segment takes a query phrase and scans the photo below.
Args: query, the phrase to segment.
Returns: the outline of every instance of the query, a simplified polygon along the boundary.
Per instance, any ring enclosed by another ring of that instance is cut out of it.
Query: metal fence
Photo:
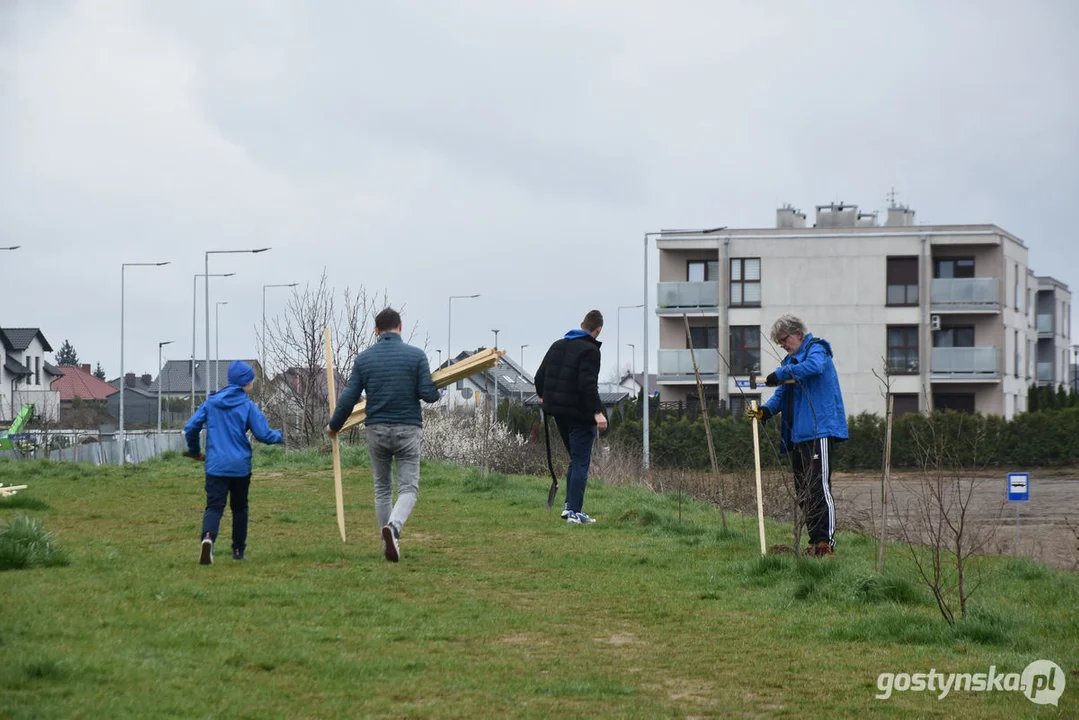
[[[66,438],[69,443],[66,447],[52,448],[39,447],[25,452],[13,451],[0,451],[0,456],[18,460],[22,459],[43,458],[64,462],[78,462],[99,465],[118,465],[120,460],[119,445],[115,435],[104,434],[84,435],[50,434],[49,441]],[[186,442],[182,431],[162,432],[159,436],[156,432],[138,433],[126,433],[127,463],[137,464],[158,456],[169,450],[182,451],[186,449]]]

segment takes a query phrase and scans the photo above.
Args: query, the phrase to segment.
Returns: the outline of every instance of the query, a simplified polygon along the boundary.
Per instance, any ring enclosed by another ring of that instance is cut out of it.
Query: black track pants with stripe
[[[835,507],[831,491],[831,454],[833,446],[833,438],[822,438],[797,444],[791,458],[798,501],[807,525],[810,545],[825,542],[834,546],[835,518]]]

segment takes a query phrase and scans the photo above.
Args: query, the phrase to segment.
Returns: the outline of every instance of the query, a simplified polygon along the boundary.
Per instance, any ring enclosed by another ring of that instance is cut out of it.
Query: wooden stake
[[[343,502],[342,474],[341,470],[339,440],[335,433],[331,439],[337,519],[342,542],[346,542],[346,535]],[[324,328],[324,341],[326,360],[329,409],[331,417],[335,410],[336,402],[335,383],[331,341],[330,328]]]
[[[495,366],[499,358],[507,351],[491,348],[475,354],[457,363],[439,370],[432,374],[432,380],[437,388],[443,388],[455,383],[460,380]],[[353,410],[342,426],[342,431],[365,422],[366,416],[366,401],[361,401],[355,405]],[[477,405],[480,395],[475,394]]]
[[[764,524],[760,454],[759,439],[759,420],[754,416],[752,421],[756,488],[757,509],[760,541],[761,552],[764,556],[767,552]],[[749,404],[752,410],[757,410],[757,401],[753,400]]]

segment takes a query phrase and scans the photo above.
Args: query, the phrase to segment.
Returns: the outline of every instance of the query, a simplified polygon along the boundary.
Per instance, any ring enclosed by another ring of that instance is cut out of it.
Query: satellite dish
[[[466,400],[471,399],[474,393],[473,389],[468,387],[464,387],[461,391],[461,396]]]

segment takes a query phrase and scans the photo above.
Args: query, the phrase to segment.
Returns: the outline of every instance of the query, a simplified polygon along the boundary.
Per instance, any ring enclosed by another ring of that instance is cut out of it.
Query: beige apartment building
[[[658,381],[661,402],[699,399],[689,349],[691,340],[707,400],[727,402],[738,413],[750,399],[768,399],[770,388],[749,389],[749,374],[767,374],[778,365],[784,353],[766,337],[773,321],[784,312],[800,316],[813,334],[831,342],[848,414],[885,413],[885,378],[898,413],[947,408],[1009,417],[1026,409],[1027,388],[1033,383],[1069,386],[1070,293],[1066,285],[1050,277],[1037,275],[1027,266],[1028,249],[1022,240],[996,225],[916,225],[914,210],[893,203],[883,220],[850,204],[817,205],[814,224],[808,227],[805,213],[789,206],[778,209],[775,228],[695,232],[667,231],[657,238],[659,277],[656,312],[659,324]]]

